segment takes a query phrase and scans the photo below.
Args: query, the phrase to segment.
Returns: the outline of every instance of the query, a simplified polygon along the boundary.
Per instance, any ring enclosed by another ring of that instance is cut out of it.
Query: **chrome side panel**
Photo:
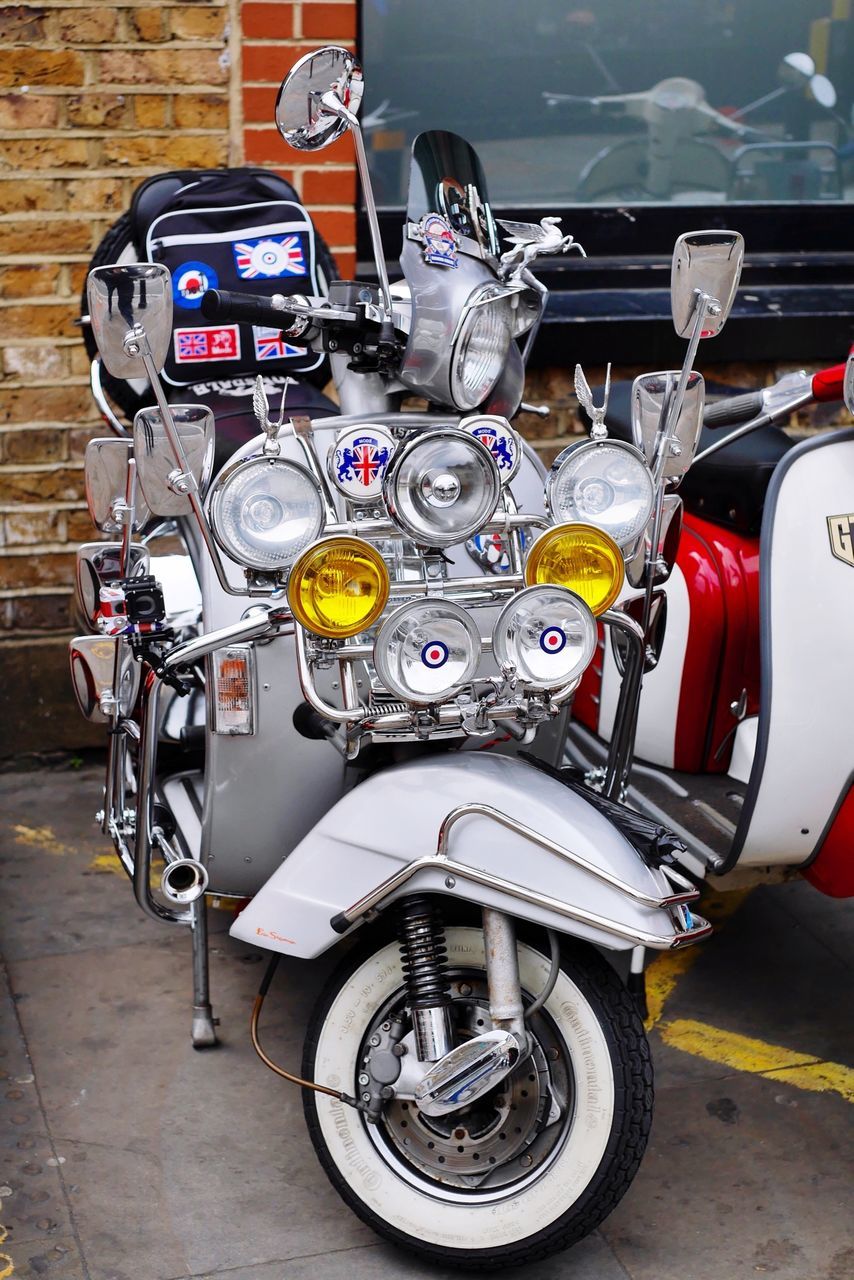
[[[470,752],[410,764],[378,773],[341,799],[303,840],[236,920],[230,933],[241,940],[308,959],[324,952],[339,939],[329,921],[414,859],[436,853],[439,827],[452,809],[475,801],[490,805],[650,896],[661,897],[673,892],[662,872],[650,870],[618,831],[585,800],[548,775],[519,760]],[[658,935],[666,947],[674,931],[668,912],[642,905],[551,852],[484,817],[472,814],[457,824],[449,841],[449,858],[647,933]],[[631,944],[599,929],[508,897],[503,892],[470,884],[461,877],[449,886],[445,872],[435,869],[419,873],[401,892],[449,893],[616,950]]]

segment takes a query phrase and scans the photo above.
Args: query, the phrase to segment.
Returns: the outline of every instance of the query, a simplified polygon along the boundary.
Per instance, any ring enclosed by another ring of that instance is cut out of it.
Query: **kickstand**
[[[213,1017],[210,1001],[208,935],[205,895],[201,895],[192,906],[192,921],[193,991],[192,1043],[194,1048],[199,1050],[214,1047],[218,1044],[216,1029],[219,1020]]]
[[[630,970],[627,980],[627,986],[628,990],[634,998],[641,1018],[645,1021],[648,1016],[648,1008],[644,967],[645,955],[645,949],[642,945],[632,948]]]

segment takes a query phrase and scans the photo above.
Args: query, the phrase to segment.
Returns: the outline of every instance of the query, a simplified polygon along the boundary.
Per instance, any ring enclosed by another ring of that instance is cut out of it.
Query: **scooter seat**
[[[227,384],[204,382],[180,388],[173,388],[170,397],[172,403],[190,404],[195,403],[204,404],[213,411],[215,418],[215,450],[213,474],[217,474],[238,448],[258,435],[261,429],[252,409],[254,378],[233,378]],[[288,387],[285,408],[286,414],[306,414],[313,418],[327,417],[339,413],[339,408],[326,396],[308,382],[292,382]],[[281,386],[267,386],[271,418],[277,418],[280,410]]]
[[[707,459],[695,463],[683,480],[679,489],[686,511],[746,536],[759,536],[765,497],[775,466],[795,443],[779,428],[768,426],[756,430],[722,448]],[[631,442],[631,382],[620,382],[612,385],[607,418],[608,432],[616,438]],[[699,453],[733,429],[729,427],[711,429],[703,427],[698,446]],[[739,389],[711,382],[706,384],[709,394],[737,394]],[[601,402],[601,388],[597,396]]]

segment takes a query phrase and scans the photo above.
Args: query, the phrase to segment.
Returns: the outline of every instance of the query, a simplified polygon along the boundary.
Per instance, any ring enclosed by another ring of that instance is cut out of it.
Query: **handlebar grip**
[[[843,397],[843,388],[846,364],[842,363],[816,373],[812,379],[812,391],[815,401],[841,401]]]
[[[293,313],[274,307],[269,298],[248,294],[212,289],[206,291],[201,300],[201,310],[206,319],[225,321],[243,321],[265,327],[280,329],[291,322]]]
[[[726,398],[715,403],[707,405],[704,410],[703,423],[705,427],[718,427],[746,422],[763,411],[762,393],[758,391]]]

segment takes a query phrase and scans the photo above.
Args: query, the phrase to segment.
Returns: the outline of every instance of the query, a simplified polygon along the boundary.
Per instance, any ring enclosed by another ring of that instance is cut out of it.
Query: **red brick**
[[[0,588],[20,588],[57,585],[69,585],[73,582],[76,559],[75,553],[47,553],[42,552],[38,555],[0,556]]]
[[[287,157],[289,153],[293,154],[276,129],[265,129],[261,130],[245,130],[244,135],[244,152],[246,163],[261,163],[267,161],[280,162]]]
[[[357,260],[355,251],[337,251],[334,255],[339,274],[338,278],[345,280],[350,280],[355,279]]]
[[[302,197],[308,207],[325,204],[336,204],[354,206],[356,198],[356,172],[354,167],[347,169],[327,169],[319,171],[308,170],[302,174]]]
[[[177,127],[189,129],[202,128],[219,128],[228,130],[228,99],[224,94],[210,94],[181,94],[175,96],[173,108],[174,122]]]
[[[329,245],[351,246],[355,244],[356,222],[355,211],[349,212],[334,212],[322,211],[312,213],[313,220],[321,234]]]
[[[101,539],[103,536],[93,523],[87,509],[84,510],[67,511],[66,536],[68,541],[75,544]]]
[[[245,38],[276,39],[290,38],[293,34],[293,4],[264,4],[246,2],[242,8],[242,29]],[[308,6],[307,4],[302,11],[304,15]]]
[[[54,16],[54,34],[60,43],[74,45],[99,44],[109,42],[115,37],[118,13],[105,4],[99,7],[87,9],[75,8]]]
[[[100,127],[115,128],[125,123],[128,112],[128,102],[124,95],[116,94],[97,93],[71,96],[67,100],[67,120],[70,125],[86,128]]]
[[[59,267],[52,264],[8,266],[0,268],[0,297],[7,299],[27,298],[38,296],[48,296],[57,292],[59,273]]]
[[[115,136],[104,140],[102,144],[102,161],[103,165],[120,164],[161,169],[192,167],[217,167],[227,163],[228,139],[221,132],[213,135],[198,136],[150,137],[133,137]]]
[[[68,432],[61,429],[45,429],[39,430],[28,427],[19,431],[2,432],[3,461],[7,463],[34,463],[67,461]]]
[[[173,39],[215,41],[222,39],[228,19],[228,10],[223,6],[203,6],[197,5],[173,8],[165,11]]]
[[[23,510],[0,518],[4,530],[5,546],[30,545],[47,542],[64,541],[64,522],[61,512],[34,512]]]
[[[35,94],[8,93],[0,96],[0,128],[7,129],[53,127],[58,121],[61,98],[55,97],[39,96]]]
[[[271,123],[274,119],[275,106],[278,88],[275,86],[246,87],[243,92],[243,110],[244,118],[247,122],[258,123]]]
[[[219,62],[220,54],[214,49],[197,49],[190,54],[185,50],[171,49],[143,50],[114,50],[98,54],[98,76],[101,83],[153,84],[169,86],[191,84],[224,84],[228,79],[228,69]]]
[[[322,41],[309,44],[291,45],[270,45],[244,44],[242,54],[243,76],[245,83],[261,81],[278,84],[283,79],[295,62],[305,54],[322,47]]]
[[[305,37],[317,37],[327,41],[338,40],[351,40],[355,38],[357,11],[355,4],[323,3],[308,3],[302,5],[302,32]]]
[[[82,469],[58,468],[46,471],[21,471],[9,473],[0,473],[0,503],[9,504],[32,502],[42,503],[52,501],[80,501],[83,497],[84,478]]]

